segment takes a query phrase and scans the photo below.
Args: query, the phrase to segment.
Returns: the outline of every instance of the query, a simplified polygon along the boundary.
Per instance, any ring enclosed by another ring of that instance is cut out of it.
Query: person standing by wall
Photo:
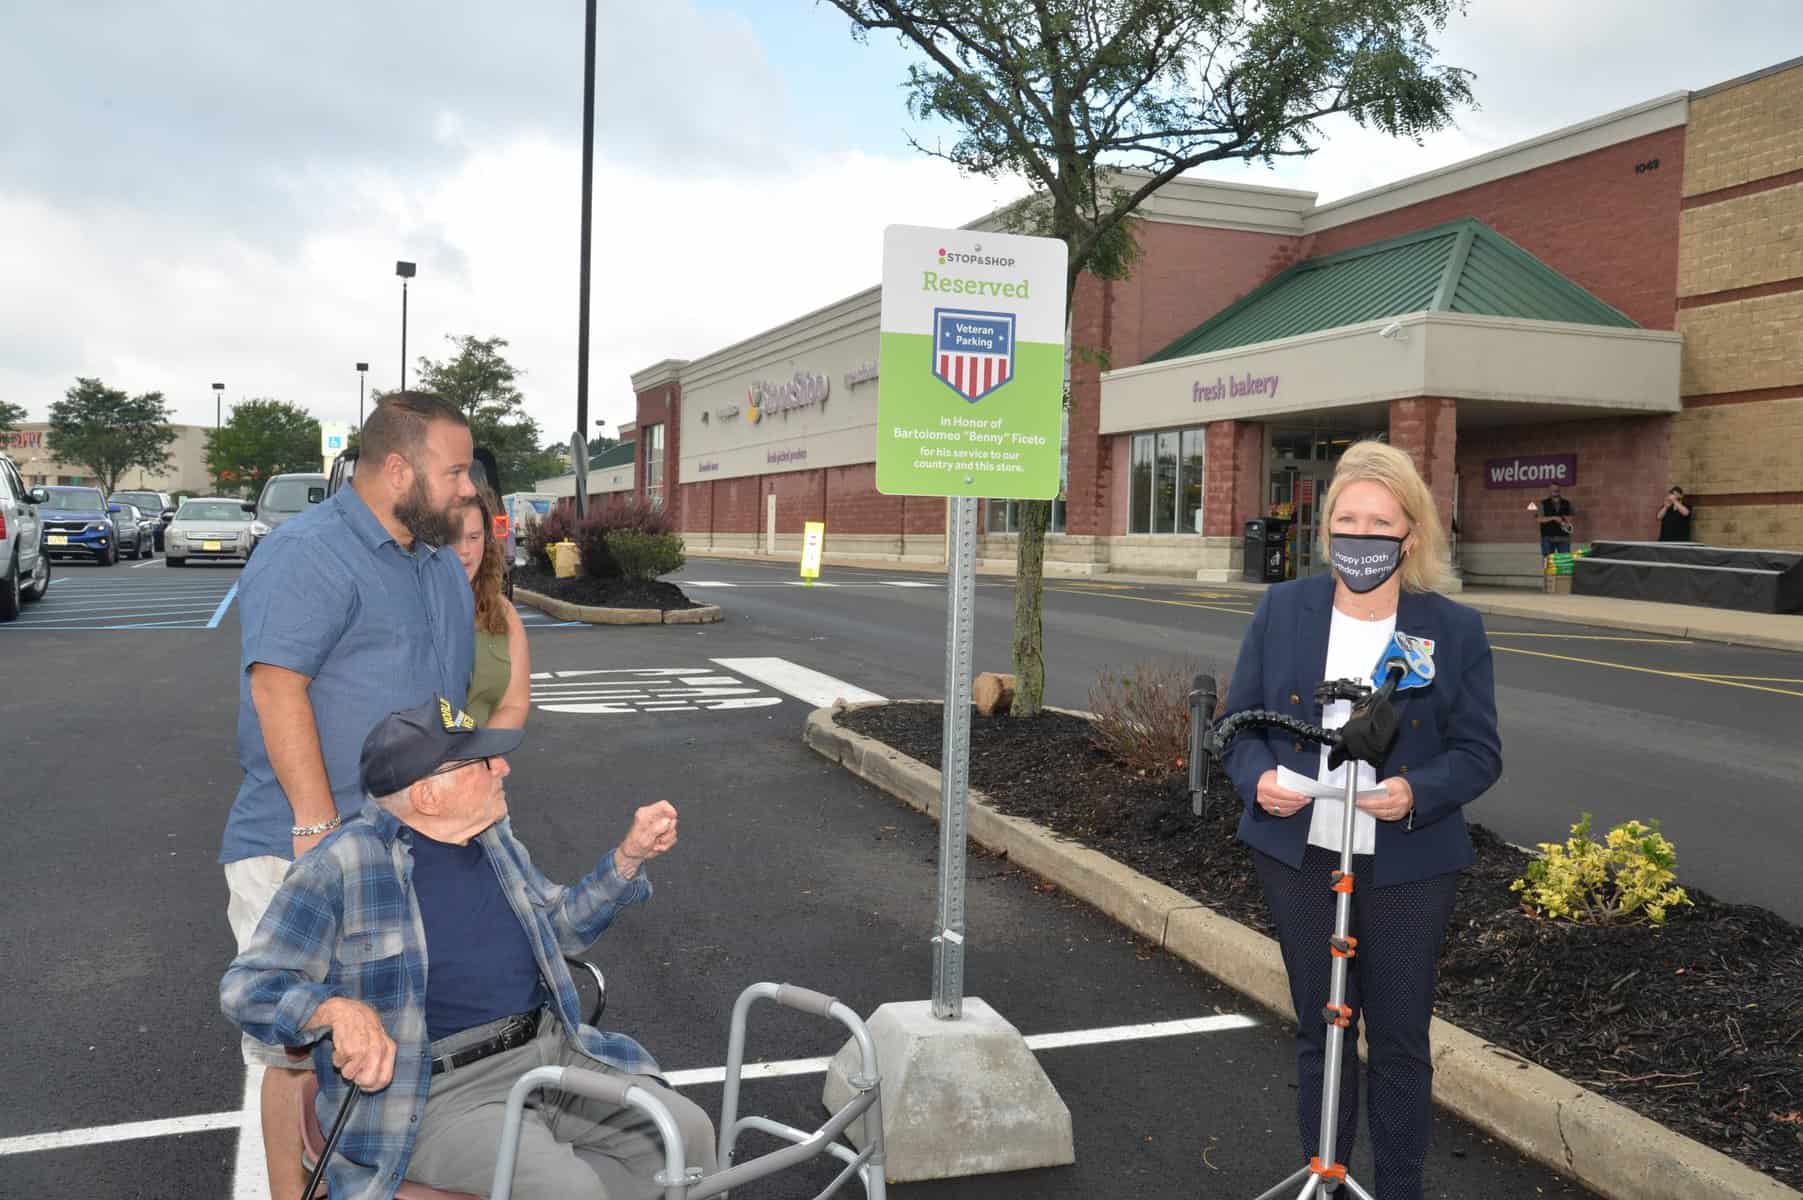
[[[1692,520],[1694,505],[1687,499],[1682,486],[1672,485],[1658,514],[1660,542],[1692,542]]]
[[[1548,496],[1528,506],[1528,511],[1537,514],[1539,521],[1540,551],[1542,559],[1554,553],[1569,553],[1571,548],[1573,506],[1571,502],[1563,497],[1561,487],[1555,483],[1551,488]]]
[[[363,427],[359,463],[350,486],[279,527],[261,546],[240,580],[241,661],[238,748],[244,778],[227,819],[220,856],[229,890],[228,918],[242,953],[291,865],[364,805],[358,758],[366,734],[387,715],[441,695],[461,708],[473,666],[474,603],[463,568],[449,547],[474,490],[469,475],[474,446],[465,419],[457,410],[429,393],[401,392],[382,400]],[[245,1062],[265,1066],[260,1113],[272,1196],[298,1196],[305,1183],[297,1134],[304,1072],[293,1069],[283,1050],[245,1038]]]

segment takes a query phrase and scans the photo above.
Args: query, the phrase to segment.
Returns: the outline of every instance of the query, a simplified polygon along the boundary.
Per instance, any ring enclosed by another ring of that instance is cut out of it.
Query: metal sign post
[[[584,435],[580,429],[572,435],[570,446],[574,476],[574,508],[576,517],[579,521],[586,518],[588,509],[587,499],[589,468],[589,455]]]
[[[978,995],[965,995],[967,814],[973,678],[975,578],[979,499],[1053,499],[1060,488],[1066,328],[1064,292],[1068,254],[1060,240],[969,230],[892,226],[885,231],[877,411],[876,485],[881,494],[948,498],[946,665],[939,820],[940,833],[931,999],[885,1002],[868,1023],[879,1059],[912,1063],[911,1069],[881,1078],[883,1139],[891,1179],[941,1178],[1060,1165],[1075,1161],[1071,1115],[1017,1028]],[[822,1099],[832,1108],[869,1081],[855,1076],[858,1059],[845,1047],[829,1066]],[[962,1100],[956,1120],[947,1117],[942,1097],[949,1085]]]
[[[977,537],[976,500],[967,496],[953,498],[953,540],[948,564],[946,646],[946,672],[940,803],[940,837],[937,917],[933,948],[932,1009],[935,1018],[954,1020],[962,1016],[964,962],[968,770],[973,671],[975,549]]]

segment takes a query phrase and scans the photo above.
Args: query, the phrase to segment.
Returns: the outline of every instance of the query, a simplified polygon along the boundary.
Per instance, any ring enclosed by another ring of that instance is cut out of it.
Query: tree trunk
[[[1010,711],[1011,717],[1032,717],[1040,714],[1043,704],[1045,669],[1043,648],[1042,583],[1045,540],[1053,505],[1048,500],[1022,501],[1016,572],[1013,653],[1016,688]]]

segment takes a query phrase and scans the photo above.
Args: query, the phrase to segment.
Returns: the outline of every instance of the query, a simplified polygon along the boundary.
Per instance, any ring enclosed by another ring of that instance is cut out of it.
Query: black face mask
[[[1380,535],[1354,535],[1332,534],[1329,549],[1332,566],[1350,590],[1356,593],[1368,592],[1382,585],[1401,567],[1403,538]]]

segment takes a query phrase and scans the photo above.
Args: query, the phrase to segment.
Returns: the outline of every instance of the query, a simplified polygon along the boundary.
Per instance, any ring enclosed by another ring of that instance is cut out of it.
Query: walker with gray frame
[[[1279,712],[1252,709],[1235,714],[1210,729],[1216,699],[1213,679],[1197,677],[1192,692],[1192,728],[1204,754],[1216,757],[1238,732],[1250,727],[1276,728],[1331,748],[1330,765],[1348,762],[1340,834],[1340,866],[1331,874],[1331,888],[1336,894],[1335,925],[1328,944],[1332,958],[1329,997],[1320,1017],[1327,1023],[1318,1153],[1309,1163],[1259,1196],[1256,1200],[1276,1200],[1300,1183],[1295,1200],[1334,1194],[1342,1185],[1360,1200],[1373,1199],[1338,1160],[1336,1147],[1342,1051],[1352,1012],[1345,1002],[1349,962],[1356,954],[1357,940],[1349,934],[1353,888],[1352,853],[1359,762],[1380,764],[1394,739],[1399,725],[1391,702],[1398,685],[1410,673],[1411,663],[1387,656],[1380,668],[1385,680],[1375,691],[1359,681],[1339,680],[1318,684],[1314,699],[1322,706],[1345,699],[1353,704],[1352,716],[1339,730],[1331,731]],[[1192,754],[1191,786],[1198,804],[1208,773]],[[1431,658],[1425,668],[1431,679]]]
[[[699,1167],[689,1166],[682,1134],[668,1108],[657,1097],[624,1078],[584,1069],[541,1067],[525,1072],[513,1085],[507,1101],[490,1200],[509,1200],[527,1098],[540,1089],[566,1091],[641,1111],[658,1127],[664,1149],[664,1169],[654,1177],[665,1200],[699,1200],[724,1195],[732,1188],[769,1177],[825,1154],[846,1164],[814,1200],[827,1200],[855,1175],[862,1182],[867,1200],[887,1200],[879,1070],[873,1041],[861,1017],[832,996],[793,985],[763,982],[750,985],[739,996],[732,1011],[717,1150],[720,1169],[704,1178]],[[759,1000],[842,1023],[858,1047],[860,1071],[849,1079],[854,1095],[811,1133],[761,1116],[739,1116],[739,1092],[743,1073],[746,1028],[750,1007]],[[360,1092],[355,1086],[348,1090],[303,1197],[310,1198]],[[738,1140],[745,1131],[761,1132],[790,1144],[738,1164],[732,1163]],[[852,1123],[864,1117],[868,1144],[860,1152],[838,1140]],[[606,1001],[599,970],[583,962],[602,990],[595,1014]]]

